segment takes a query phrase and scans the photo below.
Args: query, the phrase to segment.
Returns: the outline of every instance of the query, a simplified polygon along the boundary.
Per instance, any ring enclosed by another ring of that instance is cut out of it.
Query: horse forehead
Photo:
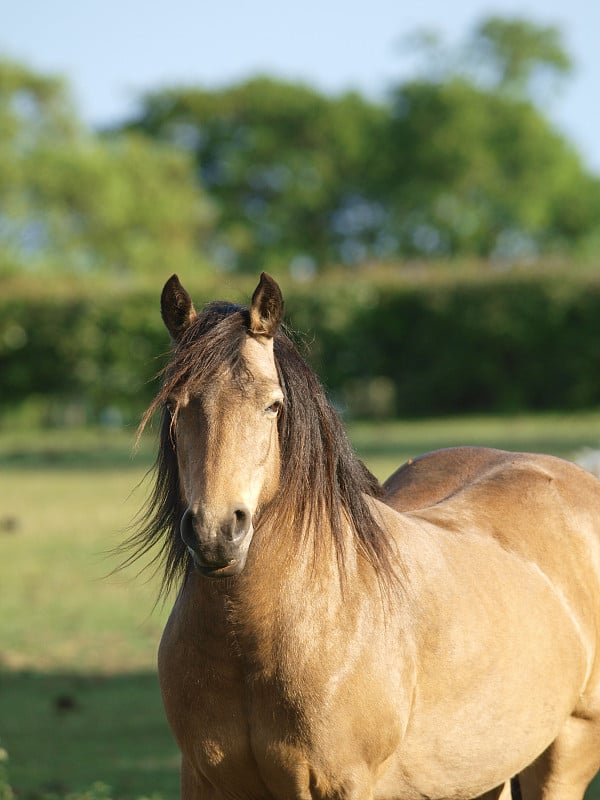
[[[273,350],[273,340],[264,338],[255,338],[248,335],[242,349],[242,354],[250,372],[257,380],[266,381],[270,383],[278,384],[279,380]]]

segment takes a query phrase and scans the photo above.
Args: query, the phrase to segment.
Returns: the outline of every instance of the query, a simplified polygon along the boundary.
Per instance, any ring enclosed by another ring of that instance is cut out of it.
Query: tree
[[[524,20],[492,18],[483,21],[457,52],[445,50],[439,38],[429,34],[414,39],[428,57],[421,77],[397,86],[391,94],[391,110],[386,146],[381,149],[379,194],[388,210],[388,233],[397,240],[400,252],[433,255],[477,254],[483,256],[527,257],[558,248],[573,247],[600,234],[600,180],[587,173],[577,153],[532,101],[544,81],[566,75],[571,63],[556,28],[538,26]]]
[[[187,157],[171,148],[135,136],[122,136],[104,141],[94,138],[78,141],[74,147],[38,148],[27,162],[31,169],[28,186],[32,201],[29,207],[28,225],[34,220],[40,231],[38,258],[68,261],[75,269],[138,273],[152,271],[164,272],[168,264],[190,265],[196,260],[202,232],[211,220],[210,210],[194,181],[192,165]]]
[[[22,150],[30,150],[42,141],[51,142],[71,140],[80,133],[80,126],[76,119],[70,97],[64,82],[61,78],[39,75],[23,65],[0,58],[0,144],[4,147],[18,144]]]
[[[212,208],[195,180],[192,162],[185,153],[138,136],[120,136],[103,139],[86,131],[76,118],[64,83],[58,79],[39,76],[24,67],[4,61],[0,65],[0,263],[29,269],[49,267],[65,270],[140,272],[164,268],[168,263],[198,262],[198,244],[212,224]]]
[[[475,30],[468,47],[475,58],[470,57],[476,72],[482,69],[492,87],[520,98],[535,98],[542,86],[549,83],[553,86],[571,72],[573,62],[564,47],[560,30],[554,26],[541,26],[522,18],[489,17],[482,21]]]
[[[388,148],[380,154],[384,178],[380,189],[390,210],[390,233],[397,237],[400,251],[433,255],[453,255],[463,253],[513,257],[534,255],[568,239],[572,242],[584,236],[597,225],[600,202],[600,181],[587,175],[574,149],[556,132],[531,103],[484,90],[458,77],[442,83],[415,81],[398,88],[393,99],[394,112],[388,130]],[[574,208],[571,201],[584,186],[587,202]]]
[[[599,235],[600,181],[586,172],[577,153],[536,106],[543,86],[567,76],[571,63],[557,29],[516,18],[491,17],[482,21],[457,49],[445,48],[439,36],[423,35],[414,39],[427,58],[418,77],[394,87],[386,104],[375,104],[354,93],[332,98],[300,85],[260,77],[222,90],[174,89],[145,96],[140,115],[124,127],[186,149],[196,160],[198,180],[214,200],[220,212],[211,251],[223,264],[253,271],[262,265],[352,263],[370,258],[420,254],[431,256],[474,254],[481,256],[525,257],[560,248],[572,248]]]
[[[369,146],[385,121],[386,110],[352,93],[333,99],[304,86],[265,78],[258,78],[222,90],[178,89],[145,96],[141,114],[125,127],[185,148],[196,158],[199,180],[215,200],[219,209],[219,226],[212,250],[221,262],[252,271],[274,259],[277,263],[323,263],[351,256],[352,238],[358,240],[351,227],[368,227],[369,201],[363,197],[364,179],[377,155]]]
[[[506,94],[516,99],[541,100],[548,102],[548,88],[555,93],[556,86],[568,77],[572,70],[572,60],[565,48],[560,29],[552,25],[539,25],[525,18],[489,16],[483,19],[454,47],[448,45],[436,30],[420,29],[401,39],[400,53],[416,60],[416,73],[419,79],[428,82],[441,83],[457,77],[488,91]]]

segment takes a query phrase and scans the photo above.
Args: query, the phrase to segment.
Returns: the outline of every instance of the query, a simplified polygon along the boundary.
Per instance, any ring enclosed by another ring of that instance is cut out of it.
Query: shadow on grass
[[[120,675],[87,675],[0,671],[0,746],[8,752],[7,772],[10,784],[19,800],[37,800],[50,794],[60,795],[86,790],[96,782],[108,784],[113,800],[131,800],[158,795],[165,800],[173,800],[179,796],[179,755],[165,719],[156,675],[151,673]]]

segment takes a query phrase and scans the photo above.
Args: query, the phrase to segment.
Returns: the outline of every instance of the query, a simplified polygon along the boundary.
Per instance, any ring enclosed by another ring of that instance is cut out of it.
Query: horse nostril
[[[180,533],[183,541],[187,546],[192,548],[198,544],[194,526],[194,520],[195,518],[193,512],[188,508],[184,513],[181,519],[180,526]]]
[[[247,533],[250,526],[251,516],[249,511],[246,507],[242,507],[235,510],[233,514],[232,537],[234,540],[240,538]]]

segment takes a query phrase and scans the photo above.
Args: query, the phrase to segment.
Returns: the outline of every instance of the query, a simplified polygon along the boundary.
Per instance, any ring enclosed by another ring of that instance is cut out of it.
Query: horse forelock
[[[280,457],[280,485],[285,487],[260,514],[257,524],[276,518],[279,524],[287,522],[300,538],[308,527],[332,539],[342,575],[346,561],[346,527],[351,524],[357,549],[375,568],[384,579],[392,574],[389,540],[374,517],[366,497],[378,497],[382,492],[380,484],[354,454],[339,416],[330,404],[318,379],[284,332],[279,330],[274,337],[274,358],[285,400],[278,421]],[[181,497],[173,427],[179,397],[189,389],[199,390],[225,366],[241,389],[252,376],[243,356],[243,345],[248,334],[248,311],[245,307],[217,301],[208,305],[181,337],[164,371],[161,389],[143,417],[141,430],[156,411],[161,410],[160,443],[154,469],[154,485],[141,518],[139,528],[129,542],[132,553],[129,562],[158,544],[156,561],[161,560],[164,568],[162,591],[166,592],[191,566],[189,555],[179,534],[180,521],[185,510]],[[315,547],[319,548],[319,536],[314,536]]]

